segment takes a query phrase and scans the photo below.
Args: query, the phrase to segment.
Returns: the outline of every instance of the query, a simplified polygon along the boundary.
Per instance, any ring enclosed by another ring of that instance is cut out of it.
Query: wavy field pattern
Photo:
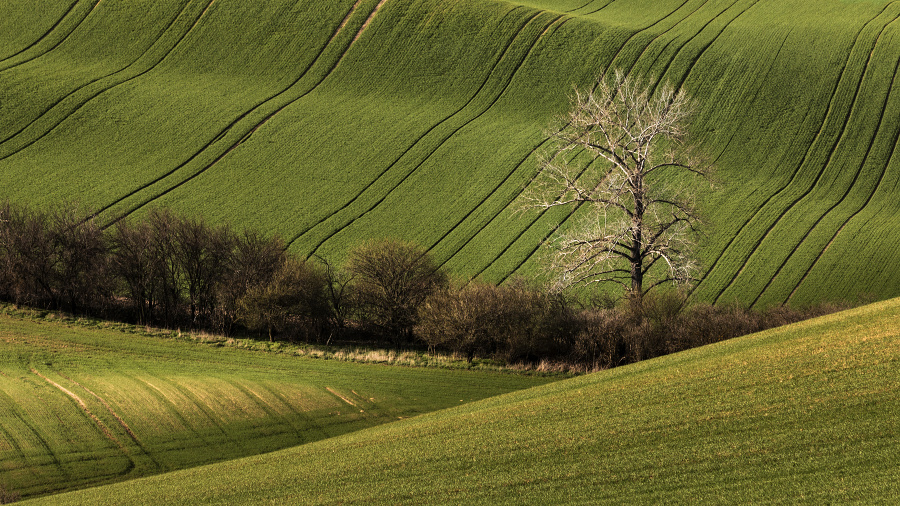
[[[566,229],[575,210],[521,212],[520,196],[531,180],[550,120],[565,111],[572,85],[588,86],[598,75],[617,68],[658,85],[667,81],[693,94],[700,103],[693,125],[694,140],[716,161],[723,192],[704,196],[711,226],[700,253],[705,273],[691,295],[697,300],[765,305],[864,295],[880,299],[900,295],[897,273],[900,201],[897,194],[900,99],[894,91],[900,58],[900,2],[823,0],[522,0],[373,0],[241,2],[236,0],[95,1],[58,0],[39,12],[16,0],[0,5],[0,196],[44,205],[63,198],[98,207],[108,223],[159,205],[284,236],[296,253],[322,255],[339,262],[348,249],[370,237],[395,236],[423,244],[456,276],[500,282],[516,274],[539,275],[538,246],[553,234]]]
[[[310,359],[282,354],[252,352],[81,326],[69,327],[57,322],[23,320],[0,313],[0,485],[27,497],[149,475],[287,448],[521,388],[546,383],[547,379],[490,373],[387,366]]]

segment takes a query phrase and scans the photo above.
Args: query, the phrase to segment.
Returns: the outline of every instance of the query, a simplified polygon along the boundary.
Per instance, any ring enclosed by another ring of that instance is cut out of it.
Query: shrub
[[[416,332],[432,349],[441,348],[466,356],[470,361],[478,354],[488,355],[506,360],[536,360],[553,356],[558,353],[562,335],[566,333],[571,323],[569,311],[563,301],[542,291],[528,287],[521,280],[506,286],[496,286],[475,281],[460,289],[445,289],[434,294],[423,304]]]
[[[288,257],[282,264],[279,270],[271,281],[258,285],[252,286],[240,300],[238,315],[241,321],[250,329],[259,331],[266,330],[270,341],[273,340],[273,332],[284,331],[291,318],[295,318],[301,323],[300,327],[308,336],[317,336],[321,333],[323,317],[327,314],[324,290],[326,282],[324,275],[308,263]]]
[[[350,254],[347,270],[354,276],[352,290],[361,318],[378,333],[398,344],[411,341],[413,328],[417,321],[419,308],[432,293],[448,284],[447,276],[439,269],[430,255],[420,247],[410,243],[391,239],[369,242],[353,250]]]

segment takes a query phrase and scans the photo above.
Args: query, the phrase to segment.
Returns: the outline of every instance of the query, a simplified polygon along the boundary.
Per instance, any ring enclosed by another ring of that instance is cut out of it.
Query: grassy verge
[[[0,302],[0,315],[33,322],[51,322],[88,329],[108,330],[141,336],[197,343],[214,347],[222,347],[316,359],[401,366],[500,372],[524,375],[565,377],[590,372],[581,365],[548,360],[537,363],[508,363],[488,358],[475,358],[471,361],[455,354],[432,353],[419,350],[396,350],[364,345],[334,345],[278,341],[272,342],[257,338],[244,336],[228,337],[203,331],[174,330],[87,317],[74,316],[64,312],[20,307]]]

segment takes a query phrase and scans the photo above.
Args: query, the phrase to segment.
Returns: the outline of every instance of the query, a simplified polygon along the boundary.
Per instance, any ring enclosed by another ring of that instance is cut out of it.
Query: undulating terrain
[[[268,454],[50,497],[38,504],[475,504],[690,504],[833,503],[893,504],[900,498],[900,426],[897,422],[900,409],[900,298],[664,357],[512,393]]]
[[[367,238],[395,237],[421,243],[454,277],[500,283],[515,275],[540,278],[539,245],[571,224],[572,210],[524,211],[522,204],[553,121],[567,110],[572,87],[589,88],[604,73],[622,71],[657,89],[667,82],[697,99],[690,140],[718,169],[714,190],[698,189],[707,227],[698,240],[703,277],[690,293],[693,301],[764,306],[862,297],[880,302],[834,315],[620,368],[562,381],[494,373],[336,363],[0,314],[0,488],[40,502],[59,504],[301,503],[466,503],[639,502],[896,501],[900,496],[900,396],[900,252],[900,82],[900,1],[870,0],[3,0],[0,4],[0,199],[45,207],[73,201],[96,210],[105,226],[158,207],[284,237],[291,251],[340,261]]]
[[[718,167],[720,191],[706,197],[707,236],[701,237],[704,277],[693,293],[695,300],[763,305],[865,296],[877,300],[899,295],[898,162],[893,156],[900,131],[900,98],[893,92],[900,54],[900,6],[897,2],[824,0],[555,0],[516,2],[489,0],[316,0],[252,2],[233,0],[71,0],[41,3],[7,0],[0,7],[0,197],[42,205],[71,200],[99,209],[105,223],[160,205],[285,237],[293,251],[341,260],[349,249],[370,237],[396,236],[423,244],[456,276],[499,282],[518,272],[530,277],[540,272],[534,256],[542,240],[567,223],[569,210],[521,212],[518,198],[533,176],[549,123],[566,110],[572,85],[589,86],[599,74],[618,69],[657,85],[664,80],[696,97],[699,109],[692,122],[693,141]]]
[[[500,373],[350,363],[236,349],[213,342],[208,344],[123,331],[103,325],[89,326],[0,314],[0,487],[25,497],[133,478],[286,448],[547,382],[548,379]]]

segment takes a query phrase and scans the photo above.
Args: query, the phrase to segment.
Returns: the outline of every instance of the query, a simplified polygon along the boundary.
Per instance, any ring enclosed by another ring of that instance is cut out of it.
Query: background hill
[[[270,454],[50,497],[34,504],[246,504],[250,503],[299,504],[418,504],[459,503],[474,504],[623,503],[755,503],[778,502],[841,503],[892,503],[900,496],[900,462],[897,449],[900,376],[900,298],[656,359],[516,392]]]
[[[700,107],[693,124],[694,139],[717,163],[723,191],[706,199],[711,232],[703,241],[704,277],[694,292],[696,300],[756,304],[799,303],[864,294],[880,299],[898,295],[898,161],[893,155],[900,133],[900,99],[894,91],[900,52],[900,3],[881,1],[799,0],[556,0],[517,2],[489,0],[362,0],[245,2],[236,0],[71,0],[41,3],[13,0],[0,5],[0,197],[46,205],[64,198],[99,208],[107,221],[160,205],[285,236],[293,251],[341,259],[347,249],[370,237],[394,236],[422,243],[456,275],[500,282],[515,273],[536,274],[535,252],[542,240],[567,222],[567,211],[517,214],[517,199],[536,170],[535,155],[546,139],[543,129],[565,108],[572,85],[587,86],[602,72],[617,68],[655,82],[668,81],[697,97]]]

